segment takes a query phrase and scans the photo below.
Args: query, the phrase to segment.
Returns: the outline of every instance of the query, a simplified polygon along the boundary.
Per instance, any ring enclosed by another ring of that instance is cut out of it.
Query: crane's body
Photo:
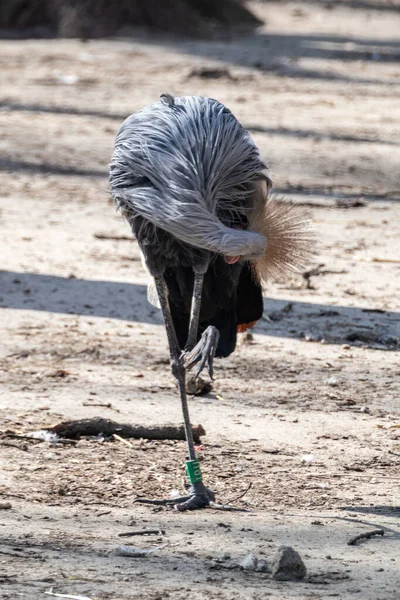
[[[189,496],[174,501],[178,510],[206,507],[214,497],[202,482],[191,433],[185,385],[186,370],[198,365],[196,377],[206,365],[212,377],[214,356],[226,357],[235,350],[237,329],[261,319],[263,308],[260,272],[268,268],[274,273],[291,268],[301,254],[302,235],[295,236],[300,230],[297,217],[288,209],[273,209],[268,218],[266,207],[271,184],[257,148],[247,132],[225,106],[212,99],[193,96],[176,98],[164,93],[159,101],[132,115],[122,124],[118,133],[110,169],[110,188],[115,201],[130,224],[141,250],[146,268],[154,279],[159,305],[162,310],[170,349],[172,371],[178,382],[182,404],[189,456],[187,468],[192,487]]]

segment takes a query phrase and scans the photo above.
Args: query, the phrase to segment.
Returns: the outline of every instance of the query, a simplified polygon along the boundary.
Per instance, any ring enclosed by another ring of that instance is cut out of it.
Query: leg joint
[[[177,380],[181,380],[185,378],[186,370],[184,365],[180,357],[175,357],[171,359],[171,370],[173,375]]]

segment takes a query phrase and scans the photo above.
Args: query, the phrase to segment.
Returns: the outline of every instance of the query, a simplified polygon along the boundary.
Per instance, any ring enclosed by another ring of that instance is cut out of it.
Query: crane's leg
[[[194,283],[193,288],[191,310],[187,343],[186,341],[185,351],[191,351],[195,347],[197,339],[198,330],[202,295],[204,276],[204,271],[198,272],[195,271],[194,276]]]
[[[163,315],[169,345],[171,361],[171,369],[174,376],[177,380],[181,401],[189,459],[186,463],[187,472],[191,486],[188,495],[183,497],[167,500],[155,500],[137,499],[138,502],[154,504],[173,504],[177,510],[183,511],[206,507],[210,502],[215,500],[215,495],[203,485],[199,462],[196,455],[190,420],[186,392],[186,371],[181,350],[179,346],[173,322],[169,304],[167,291],[165,282],[163,277],[159,275],[155,277],[155,283]]]
[[[183,358],[186,369],[191,369],[195,364],[199,363],[193,378],[197,378],[205,367],[206,365],[211,379],[213,379],[213,362],[218,345],[219,337],[219,331],[213,326],[209,326],[203,333],[201,338],[197,344],[196,343],[198,332],[202,294],[204,275],[203,271],[199,272],[195,270],[190,319],[187,343],[183,354]]]

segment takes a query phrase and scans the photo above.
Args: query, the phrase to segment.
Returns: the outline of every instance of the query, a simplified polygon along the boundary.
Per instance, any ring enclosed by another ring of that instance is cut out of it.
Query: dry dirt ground
[[[137,35],[132,39],[100,41],[0,41],[0,145],[1,309],[0,388],[1,398],[0,501],[12,505],[0,511],[0,598],[46,598],[45,591],[103,599],[323,599],[332,597],[388,600],[400,597],[399,279],[400,149],[400,6],[398,2],[257,2],[253,8],[267,20],[259,35],[219,42],[181,41]],[[74,446],[12,439],[3,432],[27,433],[68,418],[103,416],[134,424],[180,423],[180,409],[169,370],[166,340],[159,313],[146,302],[146,280],[135,243],[108,237],[130,235],[126,226],[117,215],[107,193],[107,166],[121,119],[164,93],[212,95],[228,105],[250,130],[269,165],[276,190],[310,206],[318,253],[310,267],[325,265],[308,290],[302,277],[267,288],[264,319],[256,326],[253,344],[240,344],[234,356],[217,364],[217,380],[209,396],[190,398],[193,423],[201,423],[207,432],[200,450],[206,482],[217,492],[218,498],[248,512],[223,513],[212,510],[186,514],[134,504],[136,496],[162,497],[183,486],[184,442],[132,441],[132,447],[105,439],[83,439]],[[264,574],[225,569],[230,560],[241,561],[249,551],[266,556],[283,543],[298,549],[309,571],[303,583],[277,583]],[[122,542],[147,549],[168,542],[168,546],[144,558],[116,557],[109,553]],[[380,527],[386,534],[355,546],[346,545],[351,536]],[[123,539],[117,534],[144,527],[163,529],[164,535]],[[220,70],[220,78],[204,77],[204,69]],[[357,201],[366,204],[342,209],[337,203]]]

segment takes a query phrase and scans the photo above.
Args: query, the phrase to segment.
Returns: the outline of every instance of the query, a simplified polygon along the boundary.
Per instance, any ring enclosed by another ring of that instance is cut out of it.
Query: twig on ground
[[[50,590],[44,592],[44,594],[49,595],[54,597],[65,598],[72,600],[94,600],[91,598],[86,596],[65,594],[53,593],[52,588],[50,588]]]
[[[9,556],[17,558],[23,558],[27,559],[28,557],[28,556],[23,554],[5,550],[1,550],[0,548],[0,555]],[[31,558],[30,556],[29,558]]]
[[[0,441],[0,445],[6,446],[18,449],[22,451],[27,452],[29,451],[29,449],[26,445],[22,446],[18,445],[18,443],[9,442],[5,441]]]
[[[26,498],[26,496],[20,494],[16,494],[4,492],[0,491],[0,496],[7,497],[13,497],[23,499],[25,500]]]
[[[335,206],[338,208],[346,208],[344,209],[362,207],[367,206],[367,202],[362,198],[339,198],[335,200]]]
[[[25,435],[21,434],[16,434],[10,431],[0,432],[1,438],[9,438],[19,440],[23,440],[40,443],[41,442],[55,442],[68,445],[75,445],[77,441],[70,439],[65,439],[55,436],[53,440],[48,432],[49,431],[42,430],[35,432],[29,432]],[[28,451],[30,448],[26,448],[12,444],[8,444],[2,440],[1,443],[4,445],[9,445],[15,447],[17,447],[21,450]]]
[[[326,202],[310,201],[306,201],[296,200],[295,204],[298,206],[310,208],[322,208],[326,209],[333,208],[335,205],[328,201]]]
[[[400,263],[400,259],[383,258],[379,257],[375,257],[369,258],[360,257],[356,259],[356,260],[360,262],[366,262],[387,263],[392,263],[396,264]]]
[[[236,508],[229,505],[225,505],[216,503],[211,501],[209,505],[210,508],[222,511],[235,512],[248,512],[248,510],[246,509]]]
[[[150,535],[163,535],[165,534],[165,530],[159,529],[146,529],[142,530],[138,530],[129,532],[118,533],[118,537],[129,537],[133,536]]]
[[[346,274],[348,270],[337,270],[321,269],[326,265],[323,263],[314,268],[306,271],[301,274],[306,283],[306,289],[313,289],[311,282],[311,277],[316,276],[331,274]]]
[[[47,429],[47,431],[54,433],[64,438],[73,439],[83,436],[96,436],[100,434],[107,436],[111,436],[116,434],[123,438],[147,439],[152,440],[185,440],[185,434],[183,426],[168,425],[152,426],[147,427],[138,425],[121,424],[111,420],[99,417],[88,419],[65,421]],[[205,431],[202,425],[193,425],[192,430],[195,443],[201,443],[200,436],[205,435]]]
[[[385,532],[384,531],[383,529],[376,529],[378,530],[374,530],[360,534],[351,538],[348,542],[347,544],[350,545],[357,545],[358,542],[365,539],[366,540],[371,538],[375,536],[383,536]]]
[[[371,262],[385,263],[396,263],[394,264],[400,263],[400,259],[393,259],[387,258],[373,257],[371,260]]]
[[[155,552],[160,550],[169,545],[166,543],[158,547],[147,549],[136,548],[128,546],[119,546],[109,554],[112,556],[122,556],[136,558],[144,557]]]
[[[131,444],[131,443],[120,436],[116,434],[113,434],[113,438],[121,442],[127,446],[131,448],[134,448],[133,444]]]
[[[252,483],[251,481],[245,491],[238,496],[235,497],[227,501],[230,502],[228,503],[234,502],[240,499],[247,494],[247,492],[251,489],[252,485]]]
[[[97,239],[104,240],[129,241],[131,241],[134,239],[133,236],[124,235],[112,234],[98,232],[93,234],[93,237]]]
[[[111,403],[96,403],[86,402],[82,402],[82,406],[89,407],[101,407],[108,408],[117,412],[121,412],[119,410],[113,407]]]

